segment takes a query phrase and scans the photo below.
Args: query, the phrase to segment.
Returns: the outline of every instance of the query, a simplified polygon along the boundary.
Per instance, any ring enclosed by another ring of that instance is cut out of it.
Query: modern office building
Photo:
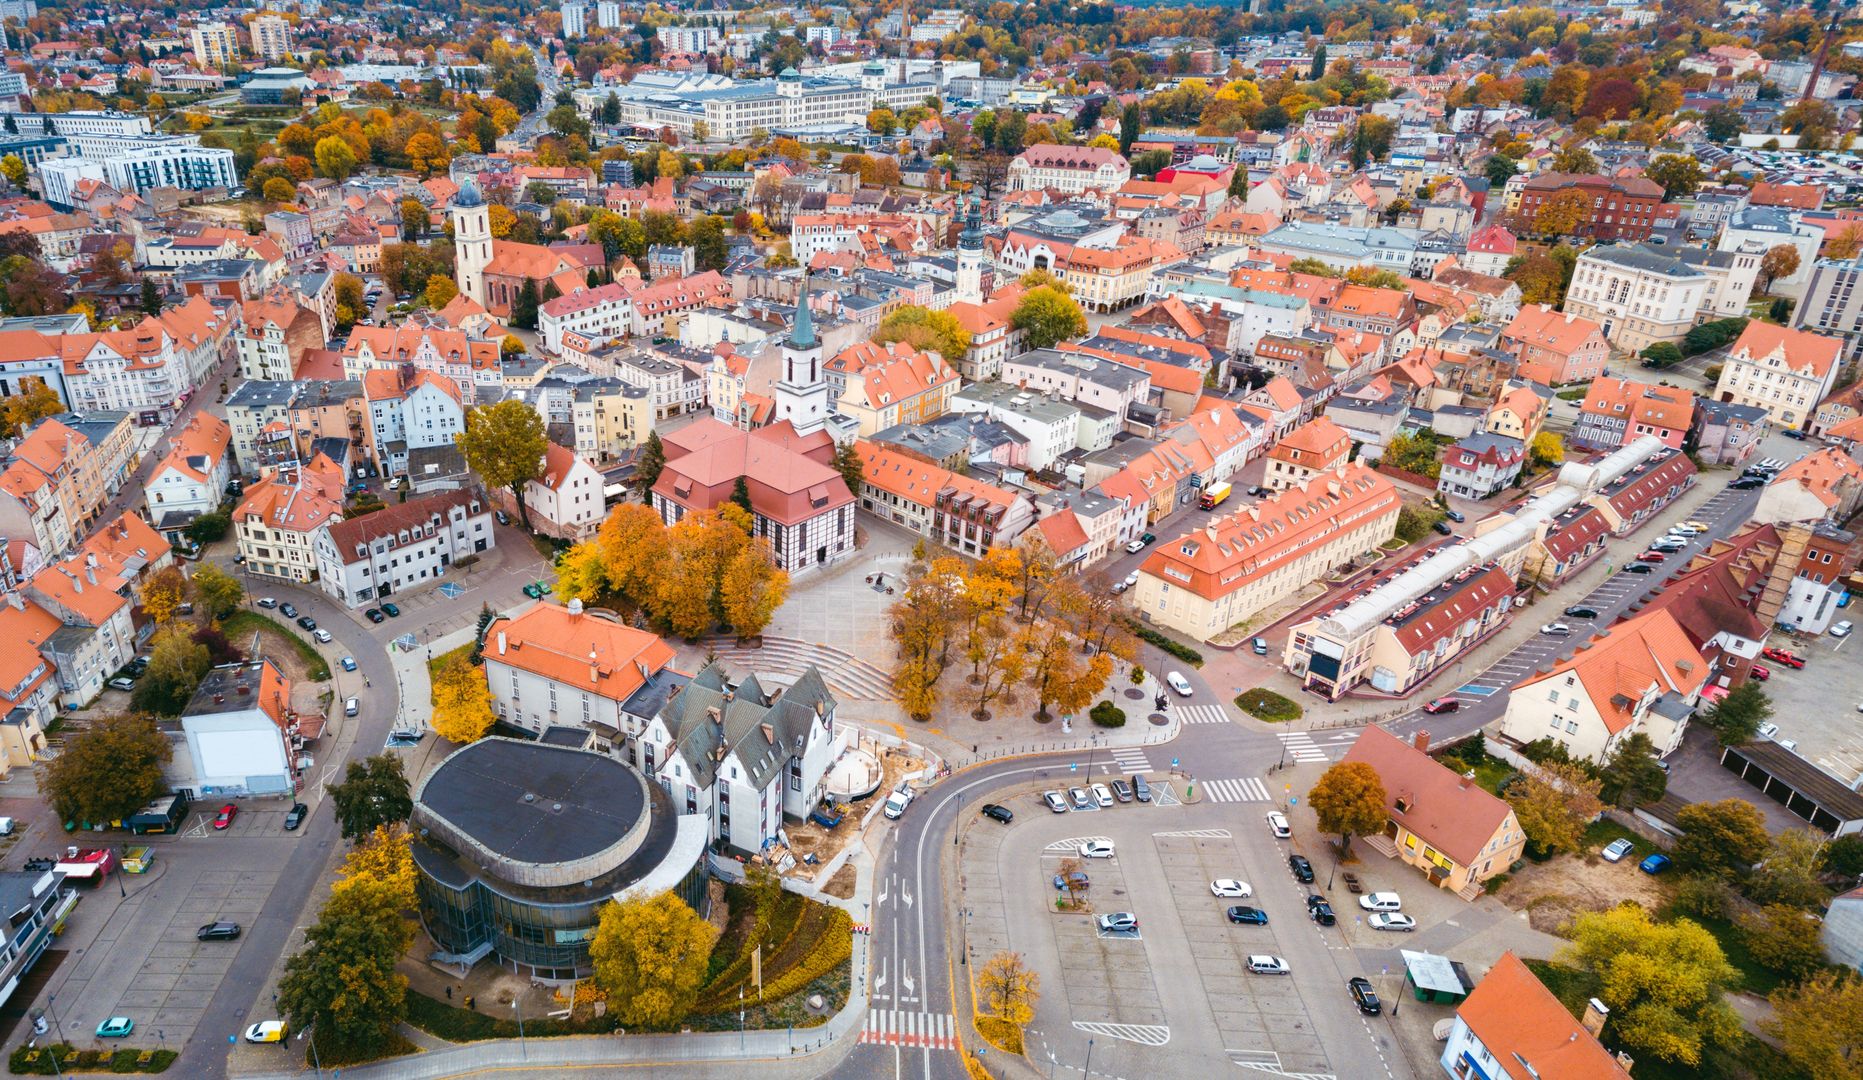
[[[603,905],[610,900],[647,899],[671,891],[696,910],[704,911],[706,819],[698,814],[678,814],[666,791],[617,758],[583,748],[590,735],[580,729],[550,728],[537,743],[494,736],[456,750],[427,775],[415,794],[413,820],[418,838],[413,848],[421,920],[439,949],[433,960],[469,966],[491,956],[502,966],[541,981],[567,981],[590,976],[589,946]]]

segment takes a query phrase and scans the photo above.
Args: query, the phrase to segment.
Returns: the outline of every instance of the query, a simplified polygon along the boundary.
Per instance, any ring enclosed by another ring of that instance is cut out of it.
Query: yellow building
[[[1525,834],[1508,803],[1428,756],[1428,734],[1420,731],[1415,742],[1405,742],[1378,726],[1368,727],[1344,757],[1346,763],[1364,763],[1376,770],[1385,792],[1387,820],[1380,836],[1361,838],[1361,842],[1422,870],[1430,883],[1472,899],[1480,895],[1482,882],[1507,870],[1524,852]]]

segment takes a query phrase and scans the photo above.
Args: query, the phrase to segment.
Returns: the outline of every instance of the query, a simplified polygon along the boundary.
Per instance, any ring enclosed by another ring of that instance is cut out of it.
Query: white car
[[[1192,687],[1184,676],[1174,670],[1166,673],[1165,680],[1172,690],[1182,697],[1190,697],[1194,692]]]
[[[1049,790],[1042,793],[1042,799],[1053,813],[1066,813],[1068,809],[1066,799],[1060,791]]]
[[[1113,858],[1115,849],[1113,842],[1109,840],[1090,840],[1080,844],[1078,848],[1078,854],[1080,858]]]
[[[1251,972],[1259,974],[1284,975],[1289,974],[1291,970],[1286,961],[1278,956],[1268,955],[1249,955],[1247,959],[1247,967]]]
[[[331,633],[327,629],[319,628],[313,632],[313,638],[319,643],[327,643],[331,642],[333,638]]]
[[[1375,930],[1409,932],[1415,929],[1416,923],[1414,919],[1404,914],[1391,912],[1378,912],[1367,917],[1367,924]]]
[[[1843,620],[1831,626],[1828,632],[1832,637],[1841,638],[1848,636],[1853,628],[1852,622],[1848,620]]]
[[[1540,628],[1540,634],[1550,636],[1568,636],[1571,632],[1571,628],[1568,624],[1556,622],[1544,625]]]
[[[1221,898],[1247,898],[1252,896],[1252,889],[1247,882],[1234,879],[1218,879],[1211,882],[1211,891],[1213,896]]]
[[[1280,811],[1271,811],[1266,814],[1265,819],[1273,835],[1277,838],[1291,838],[1291,828],[1286,817]]]
[[[1106,784],[1096,783],[1091,785],[1090,789],[1097,804],[1102,808],[1110,808],[1115,804],[1112,795]]]
[[[1376,912],[1395,912],[1401,910],[1401,899],[1396,892],[1375,892],[1361,897],[1359,903],[1363,909]]]
[[[1633,843],[1625,838],[1619,838],[1604,847],[1600,853],[1607,862],[1619,862],[1633,851]]]
[[[1129,542],[1124,546],[1129,553],[1137,553],[1143,550],[1145,546],[1144,541],[1136,539]]]

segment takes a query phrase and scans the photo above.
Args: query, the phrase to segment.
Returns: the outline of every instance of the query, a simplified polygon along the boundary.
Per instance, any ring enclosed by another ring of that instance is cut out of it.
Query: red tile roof
[[[1484,1047],[1513,1075],[1516,1063],[1524,1063],[1535,1076],[1560,1080],[1629,1080],[1630,1074],[1512,952],[1505,953],[1458,1008],[1458,1015]]]
[[[1342,760],[1369,764],[1380,775],[1389,817],[1463,867],[1474,866],[1497,833],[1507,831],[1513,811],[1506,802],[1431,758],[1428,754],[1375,725],[1367,727]]]

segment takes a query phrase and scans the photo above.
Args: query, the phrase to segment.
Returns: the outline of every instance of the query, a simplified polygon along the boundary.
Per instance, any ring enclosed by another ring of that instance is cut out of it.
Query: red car
[[[1771,677],[1771,673],[1770,669],[1762,665],[1754,664],[1750,668],[1750,675],[1754,680],[1763,682],[1767,680]]]
[[[1804,660],[1788,650],[1775,647],[1767,647],[1762,650],[1762,656],[1766,658],[1795,669],[1801,669],[1805,666]]]
[[[218,830],[225,830],[230,826],[238,811],[236,805],[228,803],[223,806],[213,823],[213,829]]]
[[[1646,551],[1638,554],[1635,558],[1637,562],[1654,563],[1659,563],[1665,561],[1666,555],[1651,551]]]
[[[1459,699],[1452,697],[1442,697],[1428,703],[1424,708],[1425,713],[1433,715],[1459,710]]]

